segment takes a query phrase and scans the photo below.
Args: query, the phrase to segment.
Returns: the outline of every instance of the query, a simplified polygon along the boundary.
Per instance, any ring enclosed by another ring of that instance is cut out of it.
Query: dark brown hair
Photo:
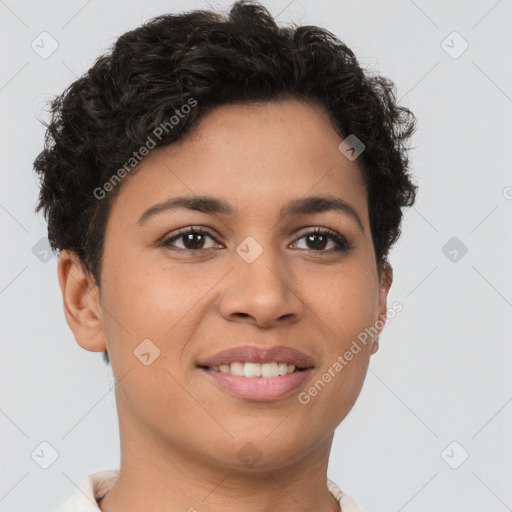
[[[48,237],[53,251],[72,250],[77,254],[86,270],[100,287],[102,251],[106,224],[112,199],[122,186],[117,186],[104,198],[99,199],[97,192],[133,155],[161,125],[177,114],[184,104],[197,103],[173,128],[159,135],[155,148],[180,140],[206,112],[217,106],[237,102],[263,102],[288,97],[311,100],[323,105],[341,134],[356,136],[366,147],[357,160],[363,174],[367,191],[370,225],[378,268],[387,263],[388,251],[399,237],[403,207],[414,204],[417,188],[408,175],[407,141],[415,129],[415,117],[408,109],[396,104],[395,86],[389,79],[363,71],[351,49],[327,30],[314,26],[295,26],[279,27],[266,9],[257,3],[237,1],[226,14],[202,10],[159,16],[119,37],[108,52],[98,58],[89,70],[50,102],[51,121],[46,124],[45,148],[35,159],[34,168],[40,177],[41,189],[36,212],[43,211],[48,223]]]

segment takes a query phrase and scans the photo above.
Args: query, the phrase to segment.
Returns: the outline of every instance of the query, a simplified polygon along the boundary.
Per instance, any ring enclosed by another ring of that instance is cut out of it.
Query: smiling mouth
[[[272,401],[287,397],[296,391],[312,373],[313,367],[302,368],[292,364],[272,362],[268,363],[259,363],[235,361],[217,366],[197,365],[198,369],[216,386],[234,396],[249,401]]]
[[[250,378],[276,378],[295,373],[304,371],[308,368],[303,368],[282,362],[259,363],[234,361],[232,363],[213,366],[197,365],[198,368],[224,374]]]

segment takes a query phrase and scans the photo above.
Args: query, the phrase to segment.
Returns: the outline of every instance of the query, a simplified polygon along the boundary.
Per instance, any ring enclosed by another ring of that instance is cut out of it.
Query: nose
[[[280,325],[297,322],[303,314],[304,305],[299,297],[293,273],[284,261],[278,261],[271,249],[265,249],[259,257],[250,263],[235,255],[234,268],[230,271],[220,298],[220,313],[227,320],[247,323],[264,328],[274,327]]]

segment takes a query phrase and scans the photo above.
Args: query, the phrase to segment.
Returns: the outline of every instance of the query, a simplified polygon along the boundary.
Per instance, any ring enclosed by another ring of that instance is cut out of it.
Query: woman
[[[39,205],[49,222],[49,240],[59,253],[58,272],[66,319],[81,348],[103,352],[115,375],[121,446],[121,468],[88,475],[77,492],[58,511],[228,511],[360,511],[354,501],[326,476],[334,430],[349,413],[360,392],[387,316],[387,297],[393,274],[386,255],[399,236],[402,208],[413,205],[416,189],[408,174],[407,141],[414,129],[415,118],[406,108],[396,105],[392,81],[362,71],[352,51],[327,31],[314,26],[279,28],[263,6],[237,1],[226,16],[206,11],[160,16],[118,38],[111,51],[53,102],[45,148],[34,162],[42,181]]]

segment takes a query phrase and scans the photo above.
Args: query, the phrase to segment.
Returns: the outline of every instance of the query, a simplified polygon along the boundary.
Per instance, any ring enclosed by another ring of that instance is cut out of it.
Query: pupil
[[[187,235],[186,236],[186,241],[185,245],[187,246],[192,245],[192,247],[187,247],[190,248],[197,248],[196,245],[197,241],[196,239],[194,243],[194,237],[200,237],[204,236],[200,233],[191,233]],[[192,242],[192,244],[188,243],[191,242]],[[200,245],[200,240],[199,243]]]
[[[321,242],[320,244],[316,243],[313,244],[316,248],[321,247],[319,248],[324,248],[325,244],[325,237],[324,235],[315,233],[316,234],[311,234],[307,237],[310,242],[313,238],[318,237],[323,238],[324,243],[322,244]]]

